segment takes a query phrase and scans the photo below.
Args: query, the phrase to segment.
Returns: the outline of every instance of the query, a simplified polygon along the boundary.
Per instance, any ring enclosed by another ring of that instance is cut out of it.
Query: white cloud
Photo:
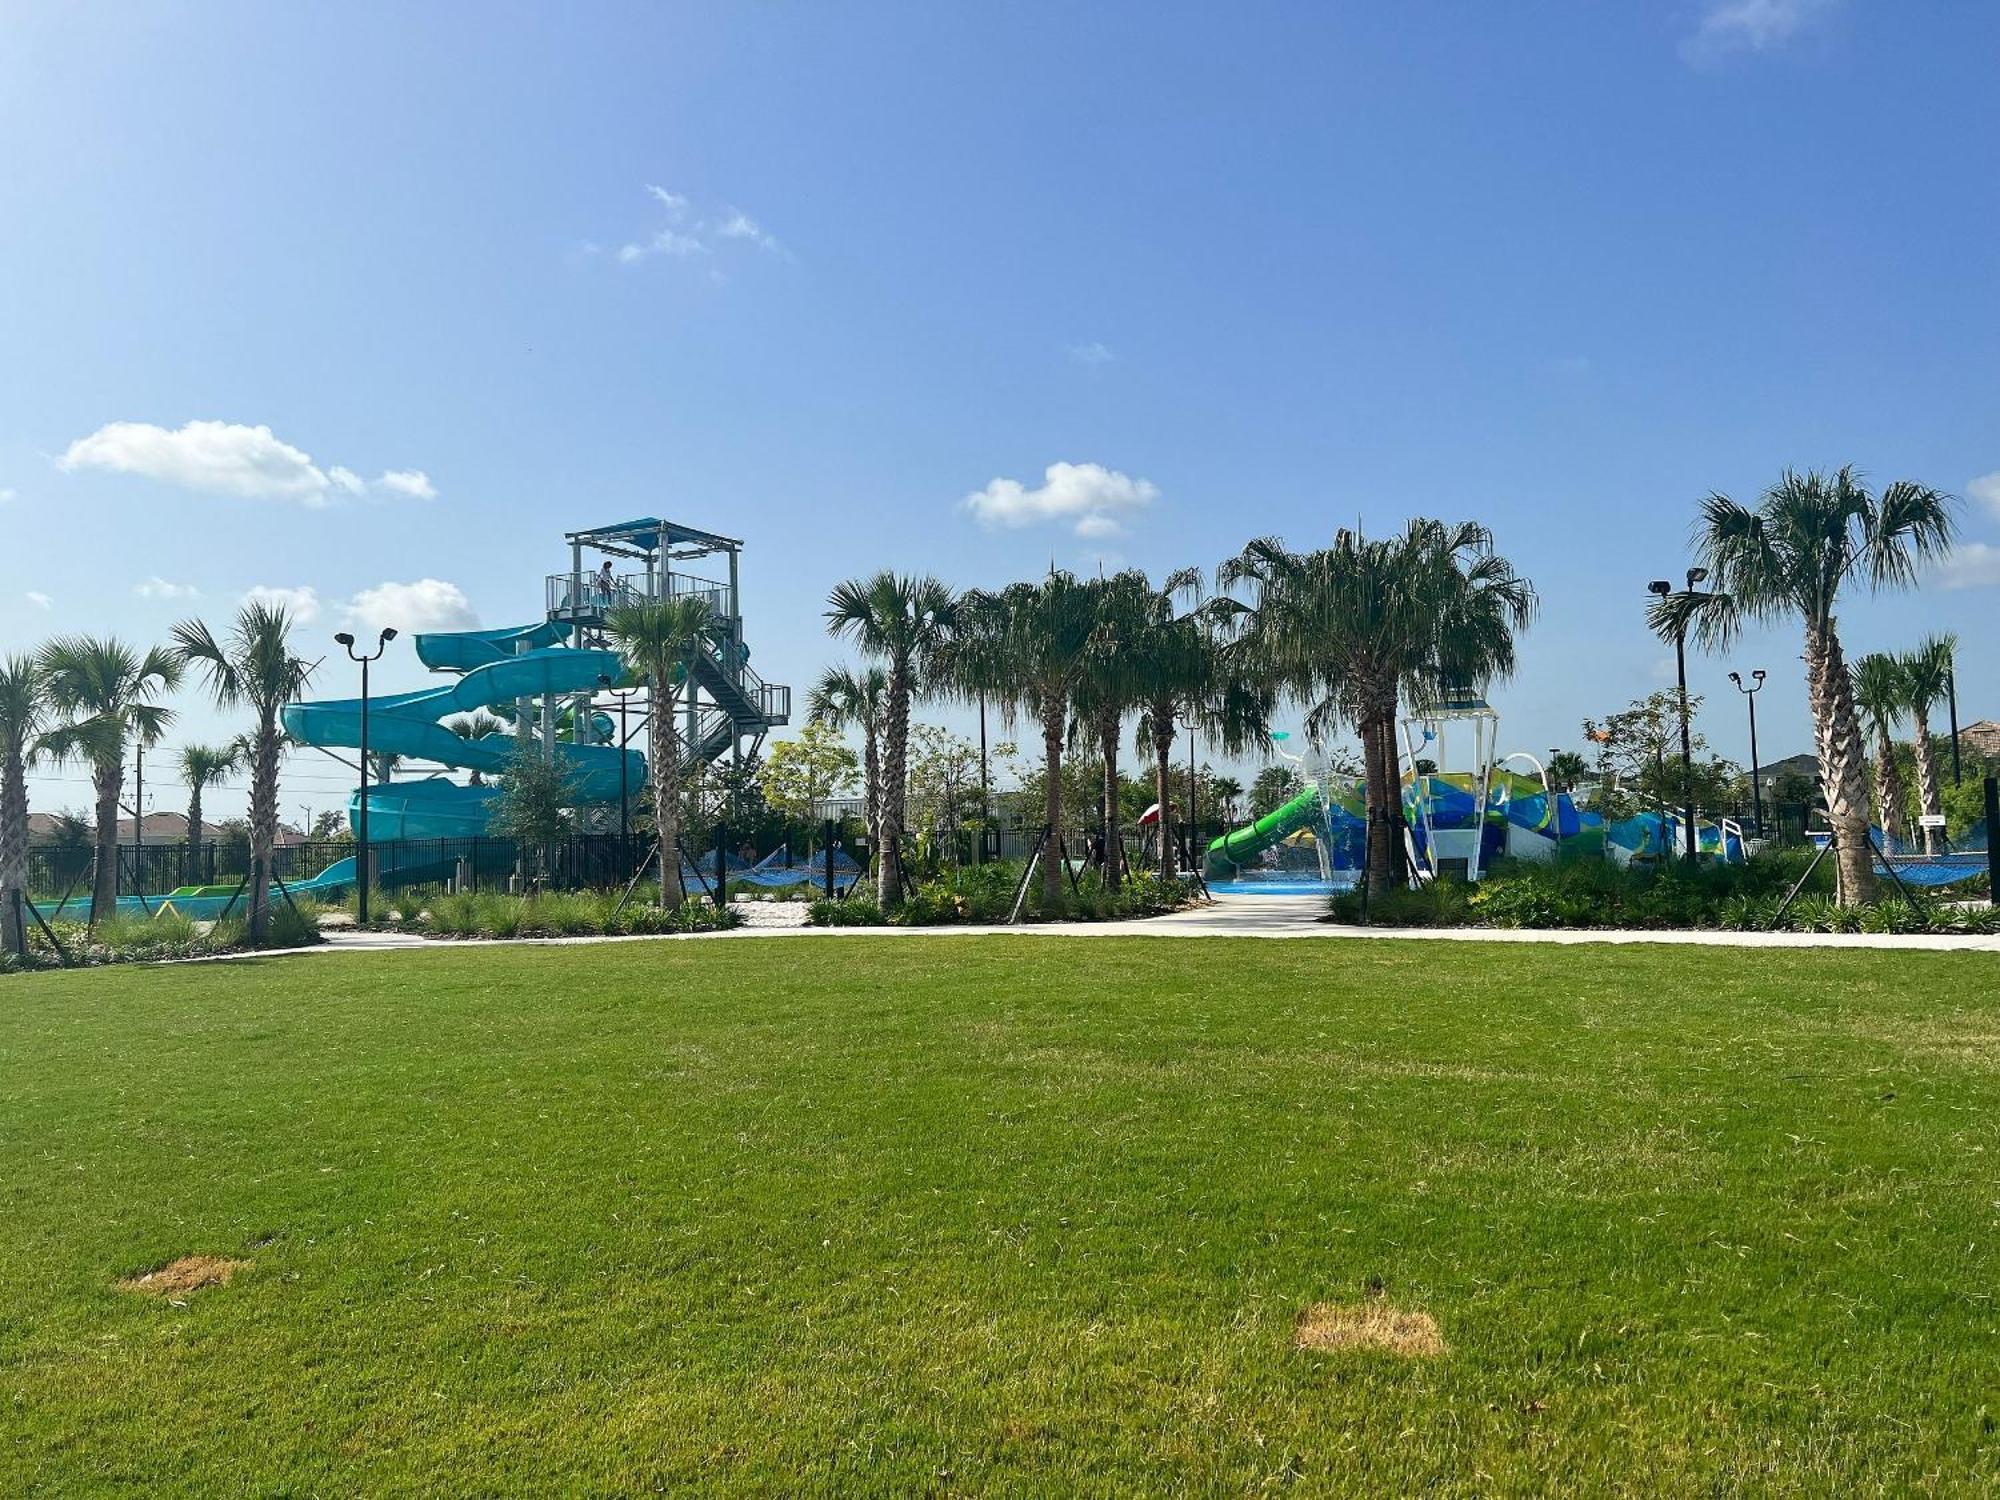
[[[378,482],[381,488],[402,496],[423,500],[437,499],[438,491],[426,473],[420,470],[391,470],[383,473]]]
[[[663,205],[672,216],[679,217],[685,214],[689,206],[689,199],[656,184],[647,184],[645,191]]]
[[[1695,31],[1682,43],[1681,52],[1688,61],[1701,62],[1734,53],[1770,51],[1785,45],[1834,7],[1838,0],[1707,0]]]
[[[70,444],[57,463],[65,471],[91,468],[138,475],[195,492],[255,500],[291,501],[312,508],[325,506],[338,495],[361,496],[370,488],[357,472],[342,465],[321,469],[305,451],[276,437],[268,426],[197,420],[172,431],[151,423],[115,421]],[[414,498],[435,499],[436,489],[422,470],[391,470],[377,480],[377,488]]]
[[[614,253],[615,260],[626,266],[657,257],[680,259],[714,255],[732,243],[749,244],[789,259],[789,254],[776,238],[748,214],[733,208],[712,219],[695,215],[690,199],[655,184],[646,184],[645,193],[665,208],[670,224],[645,237],[626,241]],[[720,273],[711,272],[711,279],[721,281]]]
[[[248,499],[290,500],[309,505],[323,505],[331,482],[305,452],[277,438],[268,427],[195,420],[173,431],[148,423],[117,421],[73,442],[58,462],[62,469],[94,468],[137,474],[191,490]]]
[[[1115,354],[1106,344],[1096,341],[1068,345],[1066,353],[1073,362],[1090,367],[1102,366],[1115,360]]]
[[[716,234],[725,239],[743,240],[775,253],[782,253],[783,248],[774,236],[760,226],[754,219],[740,211],[732,210],[730,214],[716,229]]]
[[[10,504],[18,498],[18,492],[12,488],[0,488],[0,505]]]
[[[1994,471],[1970,480],[1966,487],[1968,496],[2000,517],[2000,471]]]
[[[349,622],[370,633],[388,627],[403,632],[443,631],[478,628],[479,620],[466,595],[454,584],[429,577],[409,583],[386,582],[356,593],[343,610]]]
[[[199,591],[195,586],[173,583],[155,575],[134,586],[134,593],[143,598],[157,600],[186,600],[199,597]]]
[[[1031,489],[1015,479],[995,478],[986,487],[965,497],[961,504],[988,527],[1018,528],[1044,522],[1073,523],[1078,536],[1101,538],[1120,531],[1120,516],[1142,510],[1159,496],[1155,485],[1094,463],[1076,464],[1058,462],[1046,467],[1043,485]]]
[[[48,594],[37,591],[29,591],[23,596],[27,602],[41,610],[49,610],[52,606],[52,598]]]
[[[284,587],[259,584],[246,591],[242,601],[245,605],[255,602],[283,608],[296,626],[308,624],[320,617],[321,605],[317,592],[312,586]]]
[[[1946,559],[1936,567],[1933,575],[1940,587],[1948,590],[2000,586],[2000,547],[1980,541],[1958,544]]]

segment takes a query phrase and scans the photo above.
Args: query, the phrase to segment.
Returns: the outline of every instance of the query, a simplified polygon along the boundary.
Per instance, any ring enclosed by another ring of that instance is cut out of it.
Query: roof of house
[[[1990,719],[1983,719],[1960,727],[1961,742],[1981,755],[1989,757],[2000,757],[2000,723]]]
[[[143,838],[145,842],[169,844],[185,842],[188,837],[188,822],[185,814],[176,812],[155,812],[147,815],[144,821]],[[28,818],[28,839],[31,844],[47,843],[55,839],[64,815],[45,812],[32,812]],[[276,847],[284,847],[305,841],[305,834],[296,829],[280,823],[275,840]],[[216,841],[228,837],[228,828],[204,818],[201,835],[203,841]],[[118,820],[116,836],[119,842],[128,844],[135,841],[134,819],[128,817]]]

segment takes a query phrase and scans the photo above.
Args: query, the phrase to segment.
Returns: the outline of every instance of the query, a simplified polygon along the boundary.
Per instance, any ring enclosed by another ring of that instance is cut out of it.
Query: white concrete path
[[[1309,939],[1332,942],[1396,940],[1548,944],[1629,944],[1777,949],[1848,949],[2000,953],[2000,936],[1768,933],[1713,931],[1560,931],[1471,928],[1360,928],[1322,923],[1326,903],[1318,896],[1225,896],[1211,903],[1164,916],[1116,922],[864,928],[744,927],[716,933],[611,937],[526,938],[501,940],[511,945],[564,945],[629,942],[728,941],[759,939],[831,939],[860,936],[940,940],[984,936],[1111,938],[1130,937]],[[464,940],[428,939],[405,933],[335,931],[318,947],[217,958],[214,962],[295,954],[326,954],[419,949],[447,951],[468,946]]]

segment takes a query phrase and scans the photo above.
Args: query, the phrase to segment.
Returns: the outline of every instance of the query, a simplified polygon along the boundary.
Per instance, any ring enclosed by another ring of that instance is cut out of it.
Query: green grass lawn
[[[284,1493],[1199,1493],[1972,1492],[2000,1486],[2000,965],[1985,955],[1021,937],[788,940],[434,951],[37,975],[0,981],[0,1493]],[[1302,1308],[1371,1297],[1434,1317],[1447,1349],[1433,1358],[1293,1347]],[[249,1259],[235,1281],[172,1301],[115,1289],[117,1279],[191,1252]]]

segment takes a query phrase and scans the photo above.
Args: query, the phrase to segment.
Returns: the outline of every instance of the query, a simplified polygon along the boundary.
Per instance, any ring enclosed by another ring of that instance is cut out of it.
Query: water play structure
[[[1526,752],[1498,755],[1499,714],[1477,695],[1459,694],[1417,708],[1401,720],[1401,806],[1405,867],[1413,884],[1450,874],[1475,882],[1497,857],[1548,861],[1561,852],[1599,854],[1623,864],[1679,857],[1682,815],[1671,810],[1643,811],[1606,826],[1602,816],[1552,784],[1540,760]],[[1366,814],[1363,784],[1320,768],[1298,795],[1250,823],[1211,842],[1205,868],[1208,880],[1240,891],[1344,889],[1356,883],[1366,858]],[[1696,839],[1701,856],[1739,862],[1748,853],[1742,830],[1733,820],[1696,817]],[[1319,869],[1288,847],[1309,840]]]
[[[639,807],[649,768],[640,749],[651,713],[683,715],[683,768],[754,754],[769,730],[790,721],[790,687],[764,682],[751,667],[740,597],[741,541],[671,521],[646,518],[565,533],[569,566],[544,578],[542,617],[504,628],[416,634],[413,643],[418,661],[441,677],[436,685],[397,694],[371,695],[367,707],[369,751],[417,771],[369,784],[368,837],[376,884],[387,887],[450,881],[463,861],[448,845],[489,835],[491,807],[513,757],[527,749],[564,770],[589,832],[618,833],[621,806]],[[705,598],[720,624],[719,636],[666,684],[629,683],[605,632],[607,615],[624,604],[689,596]],[[357,773],[363,706],[359,698],[294,703],[283,711],[285,730],[296,744],[323,752]],[[121,896],[120,911],[153,912],[165,907],[204,920],[240,908],[242,885],[187,886],[153,897]],[[359,860],[348,856],[308,879],[285,882],[291,894],[336,900],[354,886]],[[797,882],[804,875],[730,859],[724,868],[757,884]],[[484,712],[500,727],[466,738],[448,724]],[[695,576],[676,565],[714,558],[723,577]],[[86,897],[65,902],[43,916],[81,917],[89,905]],[[842,855],[830,873],[837,884],[852,879],[853,863]],[[350,796],[348,819],[359,838],[361,794]]]
[[[741,541],[656,517],[568,532],[569,567],[545,577],[543,618],[528,624],[497,629],[418,634],[413,642],[420,662],[450,679],[433,688],[375,698],[368,705],[370,750],[441,767],[435,774],[372,785],[367,794],[370,845],[480,836],[488,831],[490,809],[510,758],[529,748],[565,771],[579,807],[592,812],[598,831],[616,831],[618,819],[605,813],[637,798],[648,777],[644,756],[630,747],[655,711],[685,716],[682,768],[753,753],[769,730],[790,720],[790,688],[765,682],[751,669],[740,603]],[[719,641],[704,646],[669,684],[642,683],[619,715],[609,690],[623,684],[624,666],[605,635],[605,619],[622,605],[678,597],[705,598],[721,627]],[[284,712],[287,731],[298,743],[331,752],[359,749],[362,705],[358,699],[294,704]],[[484,710],[500,725],[475,738],[462,737],[444,721]],[[672,564],[709,557],[722,560],[727,577],[709,578],[678,571]],[[378,859],[378,879],[413,878],[400,865]],[[353,881],[352,860],[318,878],[323,882]],[[359,791],[350,800],[350,825],[360,830]],[[449,773],[474,773],[461,782]]]

